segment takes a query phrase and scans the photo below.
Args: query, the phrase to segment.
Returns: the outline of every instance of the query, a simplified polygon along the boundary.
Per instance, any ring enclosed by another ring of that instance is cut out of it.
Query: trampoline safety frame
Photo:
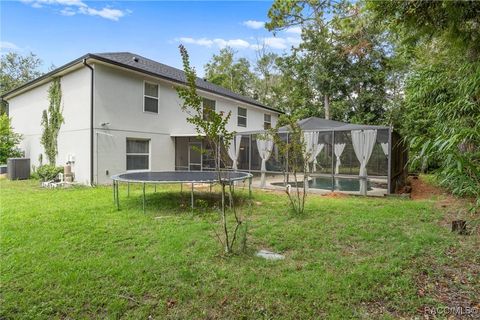
[[[127,197],[130,197],[130,183],[142,184],[142,206],[143,212],[145,215],[146,207],[146,184],[154,184],[154,192],[156,192],[156,184],[180,184],[180,192],[183,193],[183,184],[191,184],[191,194],[190,201],[192,210],[194,207],[194,184],[210,184],[210,192],[212,189],[212,185],[220,182],[221,184],[233,186],[233,183],[237,181],[244,181],[248,179],[248,183],[249,197],[252,198],[252,180],[253,176],[251,173],[232,171],[222,171],[220,179],[218,177],[218,173],[213,171],[208,172],[204,171],[158,171],[154,172],[128,172],[112,176],[113,201],[116,206],[117,210],[120,210],[119,189],[120,182],[127,183]],[[182,177],[188,176],[200,178],[201,179],[179,179]],[[169,177],[171,178],[168,180],[161,180],[162,176]]]

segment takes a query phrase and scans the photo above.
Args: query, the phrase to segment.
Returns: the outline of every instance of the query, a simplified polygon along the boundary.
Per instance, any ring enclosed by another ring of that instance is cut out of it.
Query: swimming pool
[[[360,183],[359,179],[351,178],[334,178],[334,182],[335,190],[340,191],[350,191],[354,192],[360,190]],[[332,190],[332,177],[321,176],[323,177],[312,177],[309,181],[309,188],[318,189]],[[367,189],[368,191],[372,190],[372,182],[368,180],[367,185]],[[271,185],[280,186],[284,186],[284,182],[275,182]],[[290,182],[291,186],[295,183]],[[304,182],[298,182],[301,184]]]

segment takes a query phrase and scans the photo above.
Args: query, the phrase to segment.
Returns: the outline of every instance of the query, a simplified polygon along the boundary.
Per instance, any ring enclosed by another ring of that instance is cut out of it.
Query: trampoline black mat
[[[157,172],[132,172],[124,173],[112,176],[111,179],[115,181],[138,183],[213,183],[218,181],[218,173],[211,171],[159,171]],[[226,182],[244,180],[252,177],[251,173],[232,171],[221,172],[221,181]]]

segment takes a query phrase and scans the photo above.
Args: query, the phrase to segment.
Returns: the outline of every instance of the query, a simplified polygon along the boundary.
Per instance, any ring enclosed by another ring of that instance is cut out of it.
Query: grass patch
[[[439,223],[443,213],[433,209],[432,201],[412,201],[397,199],[376,199],[356,197],[332,198],[309,196],[304,216],[292,216],[288,208],[288,201],[283,195],[254,190],[254,204],[250,210],[245,200],[240,208],[249,219],[248,253],[225,258],[220,254],[221,249],[214,236],[213,228],[220,219],[215,207],[216,197],[206,192],[196,197],[201,207],[193,211],[189,209],[190,193],[180,194],[178,186],[166,186],[153,191],[153,187],[147,187],[147,212],[142,214],[141,189],[132,187],[130,197],[126,198],[126,188],[121,186],[121,211],[115,209],[111,187],[82,187],[60,190],[41,189],[36,181],[13,182],[2,180],[1,185],[0,229],[1,235],[0,275],[1,283],[0,318],[149,318],[268,318],[333,318],[390,318],[415,316],[422,306],[443,304],[431,294],[418,294],[417,279],[419,275],[435,274],[437,265],[447,265],[453,261],[445,252],[453,248],[462,253],[463,244]],[[273,262],[254,257],[254,251],[263,248],[286,254],[286,260]],[[239,198],[245,199],[247,192],[238,191]]]

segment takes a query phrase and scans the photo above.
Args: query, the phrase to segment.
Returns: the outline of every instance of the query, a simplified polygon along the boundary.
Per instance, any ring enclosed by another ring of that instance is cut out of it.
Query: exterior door
[[[201,171],[202,169],[202,157],[201,150],[202,144],[198,142],[190,142],[189,144],[188,153],[189,167],[189,171]]]

